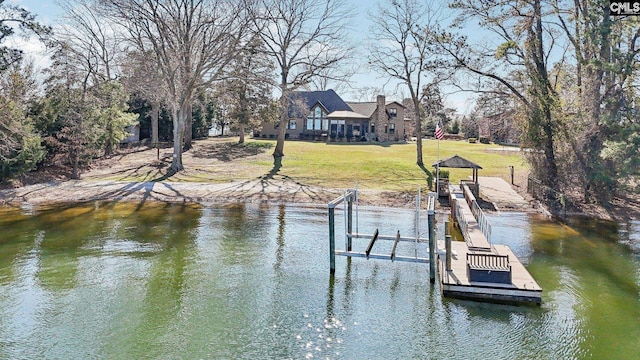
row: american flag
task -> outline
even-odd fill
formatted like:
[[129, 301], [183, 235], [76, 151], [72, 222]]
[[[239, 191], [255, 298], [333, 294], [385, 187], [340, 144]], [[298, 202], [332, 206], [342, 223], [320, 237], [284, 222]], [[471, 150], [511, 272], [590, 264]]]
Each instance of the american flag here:
[[436, 125], [435, 133], [435, 137], [439, 140], [443, 139], [444, 135], [443, 129], [442, 129], [440, 121], [438, 121]]

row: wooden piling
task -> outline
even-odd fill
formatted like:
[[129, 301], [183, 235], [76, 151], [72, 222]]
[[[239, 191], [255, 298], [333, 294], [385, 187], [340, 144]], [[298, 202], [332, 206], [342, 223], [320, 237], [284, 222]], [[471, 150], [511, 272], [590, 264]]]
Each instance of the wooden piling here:
[[448, 235], [445, 235], [445, 244], [446, 260], [445, 265], [446, 271], [451, 271], [452, 267], [451, 265], [452, 255], [451, 243], [452, 239], [451, 235], [446, 234]]
[[428, 213], [429, 250], [429, 266], [430, 282], [435, 284], [435, 274], [436, 270], [435, 255], [435, 246], [436, 242], [435, 225], [435, 210], [429, 210]]

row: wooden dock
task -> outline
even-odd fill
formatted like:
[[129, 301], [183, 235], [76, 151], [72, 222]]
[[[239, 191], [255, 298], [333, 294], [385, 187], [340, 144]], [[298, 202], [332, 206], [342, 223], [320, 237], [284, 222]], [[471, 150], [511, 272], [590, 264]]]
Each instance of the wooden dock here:
[[[443, 296], [483, 301], [523, 304], [541, 304], [542, 289], [519, 261], [508, 246], [491, 244], [491, 225], [478, 205], [474, 195], [467, 185], [463, 184], [459, 190], [450, 186], [449, 197], [452, 218], [461, 231], [465, 241], [452, 242], [449, 233], [445, 234], [444, 240], [436, 241], [435, 203], [438, 197], [437, 193], [428, 193], [427, 205], [428, 238], [422, 237], [420, 232], [421, 204], [420, 190], [417, 197], [415, 214], [416, 224], [414, 236], [402, 236], [398, 230], [395, 235], [385, 235], [376, 230], [371, 234], [353, 232], [353, 208], [355, 203], [356, 225], [358, 216], [357, 189], [349, 189], [341, 196], [328, 203], [330, 275], [335, 276], [336, 256], [356, 257], [372, 259], [429, 263], [429, 279], [432, 284], [436, 282], [438, 271]], [[418, 257], [417, 249], [414, 256], [400, 256], [396, 254], [398, 242], [409, 241], [417, 244], [429, 241], [428, 257]], [[336, 249], [335, 222], [335, 208], [342, 203], [345, 216], [345, 245], [343, 249]], [[374, 247], [381, 241], [394, 241], [390, 254], [375, 252]], [[359, 239], [369, 242], [365, 251], [353, 251], [352, 242]]]
[[[528, 304], [541, 304], [542, 289], [518, 259], [507, 245], [494, 245], [493, 248], [496, 255], [504, 255], [508, 257], [511, 268], [511, 283], [474, 282], [469, 279], [469, 272], [467, 258], [467, 253], [479, 253], [470, 250], [466, 243], [454, 240], [451, 245], [453, 255], [451, 261], [451, 270], [447, 271], [446, 266], [446, 259], [442, 256], [438, 255], [438, 269], [440, 276], [442, 294], [447, 297], [505, 303]], [[445, 249], [444, 241], [438, 241], [438, 249]]]
[[492, 245], [490, 241], [491, 231], [491, 226], [468, 187], [464, 186], [459, 190], [451, 186], [449, 194], [453, 222], [461, 229], [465, 242], [452, 242], [448, 247], [446, 243], [450, 239], [438, 242], [438, 249], [450, 249], [451, 254], [439, 251], [438, 266], [443, 296], [492, 302], [526, 304], [541, 304], [542, 289], [507, 245]]

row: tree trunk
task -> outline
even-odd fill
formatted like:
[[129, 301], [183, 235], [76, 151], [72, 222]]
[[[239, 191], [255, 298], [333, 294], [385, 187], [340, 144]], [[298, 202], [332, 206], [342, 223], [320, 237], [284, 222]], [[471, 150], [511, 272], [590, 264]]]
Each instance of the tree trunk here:
[[180, 171], [184, 169], [182, 162], [182, 158], [183, 140], [185, 124], [184, 113], [174, 106], [172, 113], [173, 121], [174, 149], [172, 159], [172, 163], [169, 170], [170, 173], [175, 173]]
[[414, 96], [413, 102], [414, 104], [414, 111], [416, 118], [415, 122], [416, 130], [416, 149], [417, 155], [416, 153], [417, 158], [416, 163], [419, 166], [424, 166], [423, 160], [422, 141], [422, 135], [421, 118], [419, 106], [420, 106], [417, 96]]
[[73, 150], [73, 153], [71, 154], [72, 162], [72, 171], [71, 178], [74, 179], [78, 179], [80, 178], [79, 173], [79, 157], [77, 151]]
[[273, 154], [274, 158], [280, 158], [284, 157], [284, 153], [283, 151], [284, 147], [284, 143], [286, 131], [286, 124], [285, 119], [281, 119], [279, 123], [279, 127], [278, 129], [276, 146]]
[[548, 186], [555, 190], [559, 190], [558, 181], [558, 174], [557, 165], [555, 157], [554, 142], [553, 138], [554, 134], [553, 128], [551, 124], [551, 113], [550, 109], [546, 108], [545, 111], [545, 115], [547, 118], [545, 120], [545, 125], [543, 126], [543, 130], [545, 134], [544, 147], [544, 152], [547, 166], [547, 172], [546, 181]]
[[105, 145], [104, 152], [104, 156], [105, 158], [113, 154], [113, 145], [111, 139], [112, 141], [113, 135], [113, 128], [111, 123], [110, 122], [106, 129], [107, 135], [107, 139]]
[[244, 131], [245, 133], [245, 128], [244, 124], [239, 124], [239, 144], [243, 144], [245, 141], [245, 136]]
[[281, 166], [282, 158], [284, 155], [284, 145], [286, 130], [286, 124], [288, 116], [288, 104], [287, 97], [288, 95], [284, 90], [280, 100], [280, 120], [278, 126], [277, 140], [273, 155], [274, 159], [274, 166], [279, 165]]
[[159, 113], [159, 106], [157, 103], [153, 102], [151, 105], [151, 129], [152, 135], [151, 133], [152, 138], [151, 140], [153, 148], [154, 147], [158, 147], [159, 137], [158, 123]]
[[191, 149], [192, 145], [193, 132], [192, 129], [193, 120], [192, 111], [192, 105], [190, 101], [189, 103], [184, 106], [184, 115], [185, 119], [184, 128], [185, 126], [184, 133], [184, 151]]

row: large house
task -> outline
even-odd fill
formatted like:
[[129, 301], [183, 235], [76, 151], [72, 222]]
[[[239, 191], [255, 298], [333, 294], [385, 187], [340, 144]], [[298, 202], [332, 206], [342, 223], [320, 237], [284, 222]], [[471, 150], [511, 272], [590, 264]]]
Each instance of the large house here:
[[[323, 91], [301, 91], [295, 92], [290, 96], [289, 117], [285, 137], [291, 139], [333, 141], [371, 141], [388, 142], [405, 140], [404, 112], [404, 106], [396, 101], [386, 102], [383, 95], [378, 96], [376, 102], [346, 102], [332, 90]], [[277, 126], [269, 123], [263, 123], [261, 129], [254, 132], [254, 137], [273, 138], [277, 136]]]

